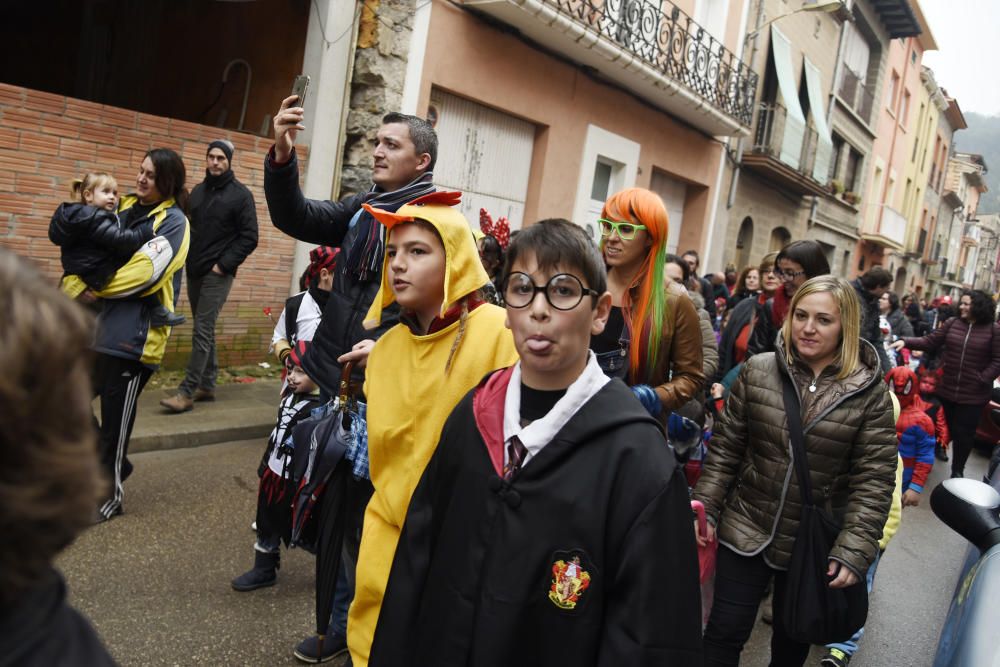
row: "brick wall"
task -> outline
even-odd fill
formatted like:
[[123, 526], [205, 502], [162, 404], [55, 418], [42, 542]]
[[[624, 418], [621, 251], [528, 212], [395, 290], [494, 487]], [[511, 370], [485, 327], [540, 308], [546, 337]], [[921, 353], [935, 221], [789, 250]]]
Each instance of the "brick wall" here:
[[[69, 182], [88, 171], [106, 171], [117, 177], [120, 193], [133, 192], [136, 172], [146, 151], [154, 147], [174, 148], [185, 161], [189, 190], [204, 178], [206, 144], [215, 138], [226, 137], [236, 146], [233, 163], [236, 175], [254, 194], [260, 231], [259, 247], [241, 267], [217, 327], [217, 341], [221, 365], [249, 364], [265, 360], [273, 326], [263, 312], [264, 307], [271, 307], [276, 319], [289, 292], [294, 242], [271, 225], [263, 193], [263, 157], [273, 142], [267, 138], [127, 110], [0, 83], [0, 245], [34, 261], [55, 284], [61, 275], [58, 248], [47, 239], [49, 219], [59, 203], [69, 198]], [[174, 329], [163, 365], [169, 367], [183, 367], [191, 344], [191, 314], [184, 287], [178, 311], [187, 315], [190, 322]], [[307, 159], [307, 150], [298, 150], [303, 165]]]

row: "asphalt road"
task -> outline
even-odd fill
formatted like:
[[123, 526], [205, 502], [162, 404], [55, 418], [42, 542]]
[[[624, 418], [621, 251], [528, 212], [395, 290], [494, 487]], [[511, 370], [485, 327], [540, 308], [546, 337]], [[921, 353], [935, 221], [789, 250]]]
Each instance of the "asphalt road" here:
[[[58, 561], [68, 581], [72, 603], [90, 618], [111, 652], [122, 665], [298, 665], [291, 653], [295, 644], [313, 629], [313, 558], [300, 550], [285, 551], [277, 586], [241, 594], [230, 589], [229, 580], [249, 568], [253, 560], [251, 522], [254, 516], [257, 466], [264, 442], [253, 440], [179, 450], [142, 453], [132, 457], [136, 471], [126, 484], [125, 515], [86, 531]], [[906, 508], [900, 530], [890, 545], [878, 571], [867, 632], [852, 667], [929, 666], [965, 551], [964, 541], [934, 517], [925, 499], [918, 508]], [[742, 662], [749, 667], [764, 666], [768, 661], [769, 627], [759, 622]], [[966, 468], [970, 476], [981, 476], [987, 461], [975, 453]], [[948, 475], [947, 465], [937, 465], [929, 488]], [[815, 665], [823, 654], [815, 648]]]
[[125, 515], [89, 529], [63, 555], [58, 564], [66, 576], [72, 603], [89, 617], [117, 661], [124, 665], [299, 665], [291, 654], [297, 642], [314, 630], [314, 559], [300, 549], [283, 552], [278, 585], [248, 593], [233, 592], [228, 582], [252, 566], [254, 534], [249, 527], [254, 518], [257, 483], [256, 469], [265, 444], [263, 439], [132, 455], [135, 471], [125, 485]]

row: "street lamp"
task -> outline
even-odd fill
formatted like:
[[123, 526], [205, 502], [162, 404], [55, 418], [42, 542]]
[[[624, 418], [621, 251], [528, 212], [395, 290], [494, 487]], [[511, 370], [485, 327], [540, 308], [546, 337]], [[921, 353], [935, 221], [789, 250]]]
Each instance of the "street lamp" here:
[[[796, 10], [775, 17], [758, 26], [752, 31], [747, 34], [747, 40], [755, 38], [760, 32], [775, 22], [782, 19], [795, 14], [811, 12], [832, 13], [836, 12], [844, 7], [844, 0], [828, 0], [824, 2], [818, 2], [804, 6]], [[759, 0], [763, 3], [764, 0]]]

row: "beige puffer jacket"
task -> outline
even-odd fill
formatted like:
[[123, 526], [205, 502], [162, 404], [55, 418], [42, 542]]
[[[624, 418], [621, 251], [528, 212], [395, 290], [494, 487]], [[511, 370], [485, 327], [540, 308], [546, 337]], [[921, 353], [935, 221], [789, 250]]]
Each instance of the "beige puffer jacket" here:
[[897, 448], [891, 400], [879, 370], [877, 354], [870, 344], [862, 340], [862, 363], [850, 377], [836, 381], [837, 369], [827, 368], [818, 379], [815, 393], [807, 391], [813, 375], [800, 361], [789, 367], [779, 339], [777, 352], [756, 355], [747, 360], [734, 384], [710, 444], [708, 457], [692, 498], [702, 501], [718, 529], [719, 542], [748, 557], [763, 552], [766, 561], [774, 568], [787, 569], [801, 513], [801, 496], [792, 460], [782, 393], [782, 374], [790, 374], [799, 392], [814, 504], [831, 511], [843, 527], [830, 555], [863, 577], [874, 558], [890, 506], [895, 480]]

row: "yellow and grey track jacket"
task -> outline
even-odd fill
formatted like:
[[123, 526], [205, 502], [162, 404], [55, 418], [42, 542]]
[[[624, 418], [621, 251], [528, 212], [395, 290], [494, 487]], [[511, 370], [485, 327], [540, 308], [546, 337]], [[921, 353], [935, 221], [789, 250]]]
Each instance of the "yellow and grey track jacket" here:
[[[97, 352], [139, 361], [150, 368], [156, 368], [162, 360], [171, 327], [151, 327], [148, 307], [143, 302], [142, 298], [153, 294], [168, 310], [174, 311], [175, 290], [179, 282], [173, 279], [185, 264], [190, 241], [190, 226], [186, 217], [172, 198], [161, 202], [145, 217], [131, 222], [131, 227], [146, 220], [152, 220], [154, 237], [137, 251], [131, 258], [96, 295], [104, 300], [103, 309], [98, 318], [98, 331], [94, 348]], [[75, 284], [80, 278], [70, 275], [63, 280], [62, 290], [71, 295], [78, 294], [87, 287]], [[137, 203], [136, 195], [125, 195], [118, 210], [120, 215]]]

